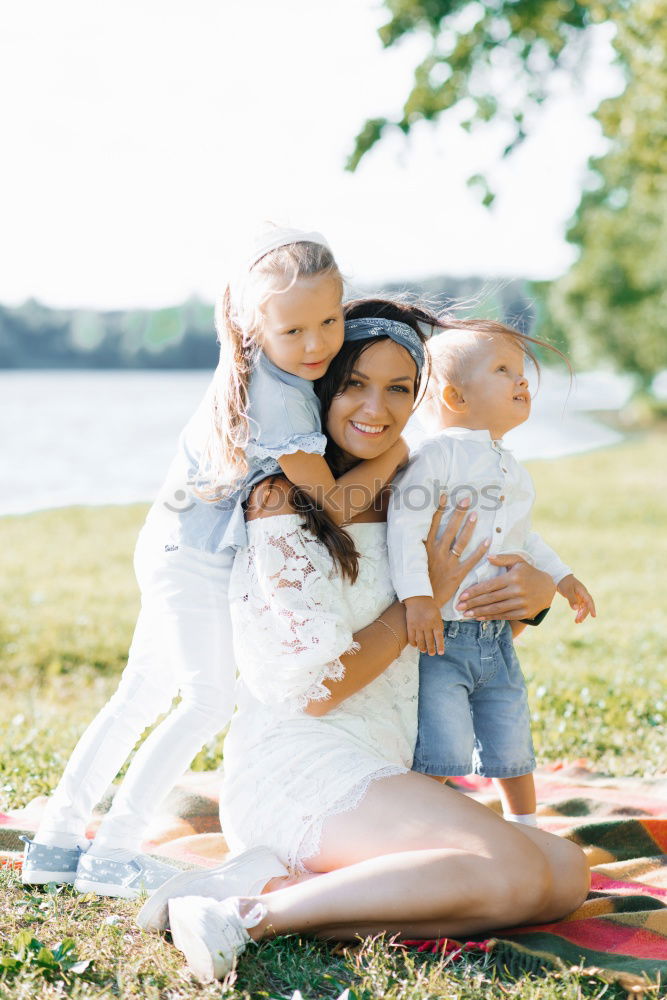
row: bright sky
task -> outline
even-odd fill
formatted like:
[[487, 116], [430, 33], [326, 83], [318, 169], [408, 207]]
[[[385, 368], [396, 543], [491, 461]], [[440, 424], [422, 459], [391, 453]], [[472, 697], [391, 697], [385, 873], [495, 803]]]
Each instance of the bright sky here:
[[[0, 166], [0, 303], [17, 304], [31, 295], [51, 305], [115, 308], [172, 304], [196, 293], [210, 300], [220, 291], [240, 238], [265, 218], [325, 232], [345, 273], [360, 283], [416, 278], [434, 274], [551, 277], [565, 271], [574, 254], [562, 237], [567, 220], [576, 207], [588, 156], [602, 148], [599, 130], [586, 114], [614, 85], [607, 40], [601, 37], [585, 79], [561, 94], [551, 110], [543, 114], [534, 138], [510, 161], [494, 166], [501, 136], [488, 134], [467, 137], [453, 127], [420, 125], [407, 142], [396, 136], [378, 146], [352, 175], [342, 169], [356, 131], [366, 117], [396, 113], [408, 91], [414, 65], [425, 48], [425, 39], [411, 38], [395, 50], [383, 51], [375, 30], [388, 16], [378, 0], [175, 0], [20, 0], [0, 12], [0, 122], [3, 150]], [[464, 185], [467, 175], [488, 169], [500, 195], [491, 213], [482, 208]]]

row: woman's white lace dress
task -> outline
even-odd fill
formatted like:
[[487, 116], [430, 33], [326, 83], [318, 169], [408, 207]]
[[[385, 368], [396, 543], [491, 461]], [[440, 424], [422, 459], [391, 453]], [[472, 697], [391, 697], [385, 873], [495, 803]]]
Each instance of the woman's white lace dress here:
[[258, 845], [269, 846], [292, 871], [304, 870], [306, 860], [317, 854], [324, 818], [357, 806], [372, 780], [410, 770], [417, 733], [418, 654], [410, 646], [376, 679], [322, 717], [312, 717], [303, 711], [309, 700], [327, 698], [328, 692], [322, 681], [344, 676], [340, 655], [356, 650], [352, 635], [376, 619], [395, 598], [389, 576], [385, 523], [358, 523], [349, 528], [361, 557], [359, 576], [354, 586], [339, 575], [326, 548], [302, 527], [300, 515], [281, 515], [248, 522], [249, 545], [237, 554], [229, 589], [239, 673], [237, 710], [225, 741], [224, 758], [225, 777], [221, 797], [221, 822], [230, 848], [235, 851]]

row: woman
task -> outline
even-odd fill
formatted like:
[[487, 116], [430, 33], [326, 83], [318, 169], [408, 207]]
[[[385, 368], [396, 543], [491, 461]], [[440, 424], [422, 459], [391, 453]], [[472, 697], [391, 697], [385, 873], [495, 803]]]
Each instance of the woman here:
[[[195, 973], [204, 980], [224, 975], [249, 942], [284, 933], [303, 932], [342, 940], [384, 931], [414, 938], [459, 937], [513, 924], [554, 920], [573, 910], [586, 896], [589, 875], [583, 853], [573, 844], [532, 828], [518, 828], [469, 798], [409, 770], [416, 736], [417, 675], [416, 652], [407, 645], [404, 608], [392, 595], [385, 542], [385, 506], [368, 511], [347, 528], [359, 557], [343, 533], [310, 517], [310, 531], [285, 485], [276, 480], [258, 487], [247, 515], [250, 546], [236, 557], [231, 593], [241, 680], [238, 710], [227, 738], [221, 811], [225, 833], [234, 849], [267, 844], [294, 873], [306, 873], [295, 883], [259, 896], [231, 897], [222, 902], [193, 896], [170, 900], [171, 935]], [[381, 453], [398, 439], [413, 408], [424, 363], [417, 310], [399, 309], [399, 319], [351, 323], [352, 336], [331, 366], [322, 387], [322, 420], [330, 439], [332, 459], [348, 466]], [[449, 550], [465, 548], [472, 527], [457, 510], [439, 541], [437, 513], [427, 545], [434, 596], [442, 606], [484, 550], [461, 562]]]

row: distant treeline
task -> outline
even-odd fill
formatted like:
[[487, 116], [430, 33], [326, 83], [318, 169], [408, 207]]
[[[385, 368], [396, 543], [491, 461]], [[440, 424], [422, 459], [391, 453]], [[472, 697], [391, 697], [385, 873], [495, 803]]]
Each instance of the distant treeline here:
[[[157, 310], [108, 311], [51, 309], [32, 299], [17, 308], [0, 307], [0, 368], [127, 369], [203, 369], [215, 367], [218, 354], [213, 319], [213, 306], [195, 298], [181, 305]], [[525, 282], [438, 277], [421, 282], [385, 285], [382, 290], [391, 294], [403, 292], [425, 298], [438, 308], [459, 303], [466, 312], [501, 319], [525, 329], [532, 323], [533, 308]], [[373, 294], [369, 289], [357, 289], [356, 294]]]

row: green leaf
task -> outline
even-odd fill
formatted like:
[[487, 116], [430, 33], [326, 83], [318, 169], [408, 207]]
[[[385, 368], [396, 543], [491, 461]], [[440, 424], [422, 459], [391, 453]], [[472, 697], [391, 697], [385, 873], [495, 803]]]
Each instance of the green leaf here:
[[73, 952], [75, 945], [75, 941], [70, 938], [65, 938], [57, 945], [53, 951], [54, 959], [59, 962], [66, 956]]
[[31, 930], [26, 930], [20, 932], [14, 939], [13, 944], [14, 952], [14, 956], [22, 962], [31, 951], [37, 951], [43, 946], [33, 936]]
[[387, 118], [368, 119], [356, 137], [354, 148], [345, 165], [345, 169], [352, 172], [356, 169], [363, 156], [379, 141], [387, 125], [389, 124]]
[[42, 945], [35, 958], [36, 963], [42, 966], [50, 968], [56, 968], [60, 965], [53, 951]]

